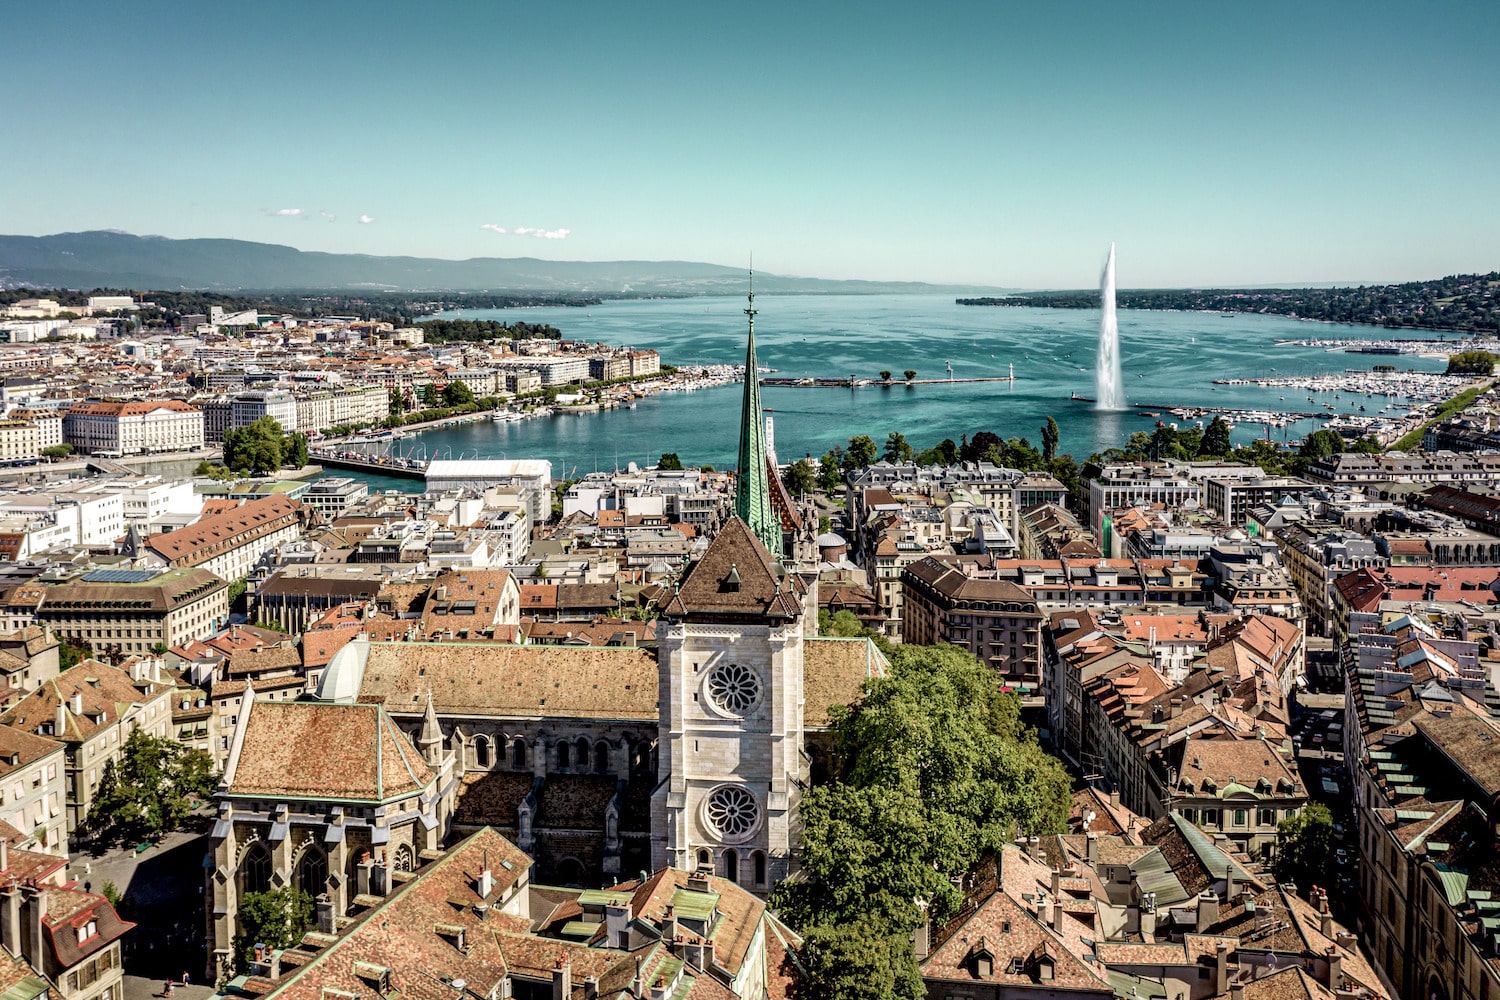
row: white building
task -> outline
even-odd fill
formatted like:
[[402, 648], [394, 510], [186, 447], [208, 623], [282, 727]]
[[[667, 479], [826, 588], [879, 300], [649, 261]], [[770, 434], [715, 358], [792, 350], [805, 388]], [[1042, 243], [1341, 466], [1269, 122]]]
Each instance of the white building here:
[[425, 474], [428, 493], [443, 493], [454, 490], [466, 490], [481, 494], [495, 487], [513, 489], [521, 495], [531, 523], [543, 523], [551, 514], [551, 464], [549, 460], [441, 460], [429, 462]]
[[82, 453], [113, 456], [195, 450], [204, 446], [204, 419], [201, 411], [180, 399], [135, 402], [89, 402], [76, 405], [67, 412], [63, 422], [63, 433], [66, 441]]

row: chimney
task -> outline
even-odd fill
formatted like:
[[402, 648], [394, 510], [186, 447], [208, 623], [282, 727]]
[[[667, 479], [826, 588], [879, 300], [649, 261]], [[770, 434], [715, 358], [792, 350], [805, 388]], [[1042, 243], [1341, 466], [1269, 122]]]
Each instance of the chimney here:
[[1244, 1000], [1244, 990], [1243, 983], [1237, 981], [1230, 986], [1230, 996], [1231, 1000]]
[[670, 903], [666, 906], [663, 916], [661, 926], [661, 937], [670, 950], [676, 942], [677, 936], [677, 925], [674, 906]]
[[583, 981], [584, 993], [584, 1000], [597, 1000], [598, 996], [598, 978], [590, 973]]
[[2, 836], [0, 836], [0, 873], [8, 871], [8, 841]]
[[67, 707], [65, 702], [60, 702], [57, 706], [56, 711], [54, 735], [59, 738], [63, 737], [67, 730], [67, 720], [68, 716]]
[[1355, 934], [1347, 931], [1338, 931], [1333, 936], [1338, 946], [1353, 954], [1357, 953], [1357, 938]]
[[1196, 931], [1201, 934], [1206, 932], [1209, 928], [1218, 923], [1220, 912], [1219, 900], [1216, 894], [1211, 891], [1206, 890], [1197, 897]]
[[571, 964], [567, 955], [563, 954], [558, 958], [552, 971], [552, 1000], [571, 1000], [572, 995]]
[[1226, 864], [1226, 871], [1225, 875], [1226, 885], [1226, 889], [1224, 898], [1226, 902], [1232, 902], [1236, 894], [1234, 867], [1232, 862]]
[[1216, 992], [1219, 996], [1226, 992], [1228, 985], [1228, 961], [1229, 947], [1227, 941], [1220, 939], [1216, 944]]
[[26, 931], [34, 948], [39, 948], [41, 943], [47, 939], [44, 932], [46, 912], [46, 895], [37, 887], [28, 884], [24, 889], [25, 897], [24, 903], [29, 912]]
[[1089, 831], [1086, 835], [1086, 859], [1091, 866], [1098, 864], [1098, 836], [1097, 831]]
[[[687, 943], [685, 951], [685, 961], [690, 967], [699, 972], [703, 971], [703, 946], [701, 940], [695, 939]], [[918, 940], [920, 941], [926, 926], [918, 928]], [[918, 958], [923, 956], [919, 951]]]
[[924, 910], [923, 918], [917, 927], [914, 936], [914, 951], [915, 957], [919, 962], [924, 959], [930, 954], [931, 946], [932, 925]]
[[1327, 949], [1326, 955], [1328, 970], [1328, 978], [1327, 985], [1330, 991], [1337, 992], [1341, 990], [1343, 981], [1342, 966], [1342, 953], [1337, 947], [1331, 946]]
[[16, 885], [12, 884], [0, 891], [0, 945], [14, 957], [21, 957], [23, 949], [21, 939], [22, 917], [22, 899], [20, 890]]
[[83, 714], [83, 704], [81, 691], [75, 691], [71, 696], [69, 700], [70, 704], [70, 709], [73, 715], [80, 716]]
[[315, 904], [316, 918], [316, 924], [319, 932], [331, 935], [336, 933], [336, 921], [335, 906], [331, 897], [325, 893], [318, 896]]
[[1118, 807], [1120, 803], [1118, 788], [1112, 788], [1109, 793], [1108, 796], [1111, 807]]
[[1050, 924], [1051, 928], [1055, 931], [1059, 930], [1061, 921], [1062, 907], [1060, 898], [1054, 895], [1052, 902]]
[[1059, 868], [1053, 867], [1051, 871], [1051, 879], [1050, 886], [1051, 894], [1055, 897], [1060, 897], [1060, 883], [1061, 873]]
[[487, 901], [494, 888], [494, 879], [492, 870], [489, 866], [487, 857], [486, 855], [485, 866], [478, 878], [476, 888], [476, 893], [483, 899]]
[[1320, 932], [1325, 938], [1334, 939], [1334, 921], [1328, 906], [1326, 891], [1323, 891], [1319, 899], [1319, 906]]
[[1025, 850], [1028, 857], [1034, 860], [1038, 859], [1039, 837], [1033, 836], [1027, 839], [1025, 846]]
[[369, 853], [367, 851], [356, 866], [356, 894], [367, 895], [371, 893], [372, 883], [371, 873], [374, 863]]

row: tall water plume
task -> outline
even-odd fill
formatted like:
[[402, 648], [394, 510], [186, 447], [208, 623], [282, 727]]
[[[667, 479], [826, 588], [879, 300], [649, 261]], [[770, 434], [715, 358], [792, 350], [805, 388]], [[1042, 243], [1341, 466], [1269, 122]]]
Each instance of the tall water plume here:
[[1101, 314], [1096, 362], [1096, 408], [1100, 410], [1120, 410], [1128, 408], [1123, 389], [1116, 308], [1115, 247], [1112, 243], [1101, 281]]

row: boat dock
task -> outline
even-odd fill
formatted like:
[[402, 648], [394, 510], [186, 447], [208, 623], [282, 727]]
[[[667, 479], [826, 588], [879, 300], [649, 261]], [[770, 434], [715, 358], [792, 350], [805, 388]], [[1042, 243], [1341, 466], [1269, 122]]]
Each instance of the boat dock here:
[[990, 383], [1008, 383], [1018, 381], [1015, 375], [1002, 376], [899, 380], [895, 379], [887, 381], [878, 379], [850, 378], [807, 378], [763, 377], [759, 383], [764, 387], [829, 388], [898, 387], [921, 385], [936, 385]]
[[309, 449], [309, 458], [324, 466], [421, 480], [425, 478], [426, 463], [413, 459], [379, 455], [364, 455], [344, 450], [319, 450]]

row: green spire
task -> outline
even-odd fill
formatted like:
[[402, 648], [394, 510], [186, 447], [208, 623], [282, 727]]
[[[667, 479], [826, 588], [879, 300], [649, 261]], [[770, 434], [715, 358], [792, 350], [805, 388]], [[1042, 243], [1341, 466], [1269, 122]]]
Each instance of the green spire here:
[[752, 271], [748, 306], [745, 310], [749, 323], [734, 512], [762, 542], [778, 561], [782, 555], [782, 533], [779, 519], [772, 508], [767, 477], [767, 456], [754, 337], [754, 320], [755, 314]]

